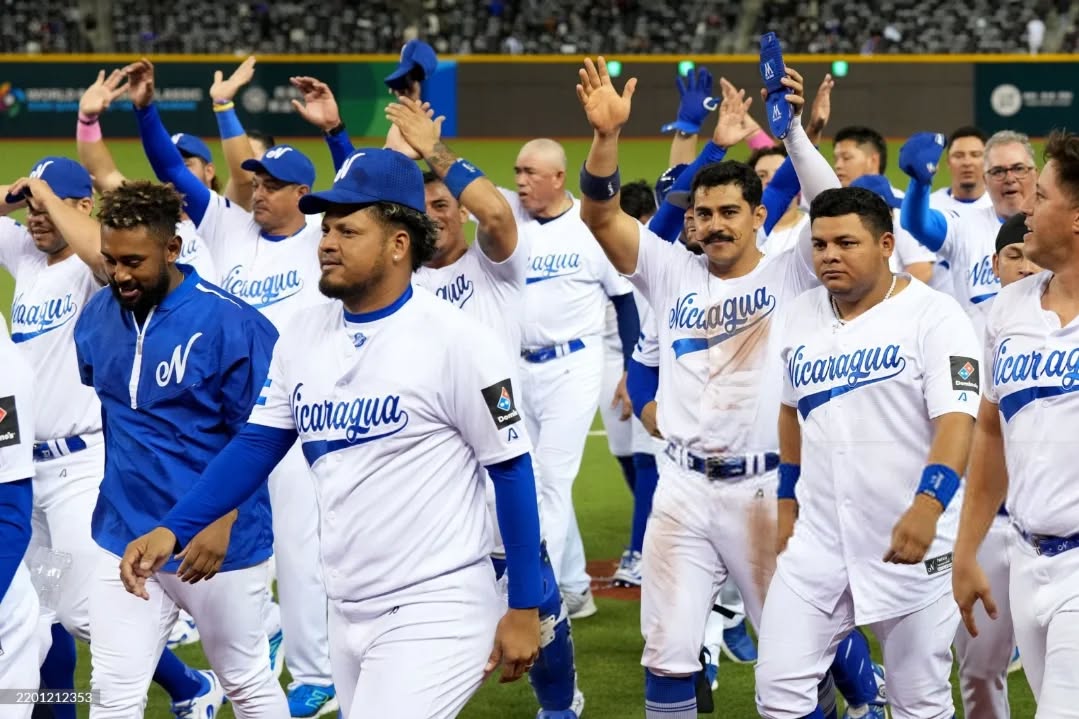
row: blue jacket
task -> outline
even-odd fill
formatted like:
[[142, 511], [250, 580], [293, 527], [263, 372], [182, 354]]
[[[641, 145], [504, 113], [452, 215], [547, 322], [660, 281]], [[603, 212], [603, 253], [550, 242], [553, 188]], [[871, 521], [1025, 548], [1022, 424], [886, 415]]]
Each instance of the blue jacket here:
[[[102, 403], [106, 457], [105, 472], [92, 521], [92, 537], [104, 549], [121, 556], [130, 541], [155, 528], [181, 497], [196, 483], [205, 468], [244, 424], [265, 383], [277, 331], [256, 309], [200, 278], [192, 268], [178, 264], [186, 279], [151, 311], [141, 329], [132, 314], [121, 307], [108, 287], [93, 296], [75, 326], [75, 341], [82, 382], [94, 388]], [[254, 566], [272, 555], [271, 513], [266, 482], [240, 506], [222, 571]], [[164, 568], [173, 571], [180, 563], [172, 559]]]

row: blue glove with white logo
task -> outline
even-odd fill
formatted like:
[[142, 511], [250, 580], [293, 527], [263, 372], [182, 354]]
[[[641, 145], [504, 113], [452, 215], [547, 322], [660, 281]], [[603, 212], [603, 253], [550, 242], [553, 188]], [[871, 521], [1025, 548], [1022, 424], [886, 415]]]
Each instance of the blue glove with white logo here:
[[713, 75], [703, 67], [687, 72], [684, 79], [680, 76], [675, 79], [681, 98], [676, 121], [662, 126], [661, 132], [666, 134], [676, 130], [688, 134], [698, 134], [702, 125], [708, 114], [718, 108], [719, 99], [712, 97], [713, 85]]
[[914, 135], [902, 146], [899, 155], [899, 166], [906, 174], [919, 182], [927, 185], [931, 184], [946, 142], [944, 135], [939, 133], [922, 132]]
[[780, 82], [786, 74], [780, 43], [775, 33], [769, 32], [762, 36], [760, 42], [760, 70], [766, 93], [765, 103], [766, 113], [772, 135], [781, 140], [787, 136], [794, 116], [794, 110], [785, 97], [791, 91]]

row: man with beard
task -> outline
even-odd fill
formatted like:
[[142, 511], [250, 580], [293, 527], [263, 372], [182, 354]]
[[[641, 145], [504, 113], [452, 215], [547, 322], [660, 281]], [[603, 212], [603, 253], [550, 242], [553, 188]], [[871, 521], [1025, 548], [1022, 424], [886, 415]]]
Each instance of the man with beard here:
[[281, 719], [290, 715], [284, 694], [272, 674], [262, 622], [267, 564], [272, 552], [269, 499], [265, 483], [237, 509], [215, 521], [184, 555], [198, 568], [221, 573], [214, 582], [193, 587], [177, 575], [178, 559], [165, 566], [170, 570], [147, 583], [145, 602], [127, 594], [115, 569], [128, 542], [156, 525], [245, 421], [265, 383], [277, 331], [258, 311], [200, 278], [190, 266], [176, 264], [182, 240], [175, 234], [183, 200], [172, 188], [146, 182], [128, 183], [102, 197], [100, 213], [100, 251], [110, 292], [99, 292], [90, 300], [74, 328], [77, 362], [83, 383], [93, 387], [102, 404], [106, 454], [104, 474], [92, 520], [92, 537], [99, 547], [89, 583], [89, 613], [91, 629], [92, 688], [100, 693], [100, 703], [91, 706], [91, 718], [142, 716], [152, 673], [182, 605], [197, 621], [205, 652], [239, 716]]

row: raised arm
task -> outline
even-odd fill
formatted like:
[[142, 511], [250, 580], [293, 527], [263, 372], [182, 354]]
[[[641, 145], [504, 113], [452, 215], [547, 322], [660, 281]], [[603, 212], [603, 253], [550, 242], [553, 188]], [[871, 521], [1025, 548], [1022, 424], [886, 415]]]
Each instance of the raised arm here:
[[780, 82], [790, 90], [785, 99], [791, 104], [795, 116], [789, 132], [783, 140], [798, 177], [803, 194], [809, 202], [826, 189], [839, 188], [841, 184], [832, 167], [815, 146], [800, 123], [800, 117], [804, 103], [804, 89], [802, 76], [794, 69], [786, 67], [786, 75]]
[[237, 92], [252, 79], [256, 62], [255, 58], [251, 55], [225, 80], [220, 70], [215, 71], [213, 84], [210, 89], [210, 96], [213, 102], [213, 108], [219, 129], [223, 152], [229, 172], [229, 177], [225, 190], [225, 195], [228, 199], [246, 210], [250, 210], [254, 192], [254, 174], [243, 169], [242, 165], [246, 160], [255, 159], [255, 154], [236, 113], [233, 100]]
[[101, 248], [100, 225], [89, 213], [67, 204], [55, 194], [47, 183], [39, 178], [21, 178], [11, 185], [8, 192], [13, 196], [22, 196], [39, 211], [47, 214], [54, 227], [81, 260], [90, 268], [98, 282], [105, 284], [107, 280]]
[[674, 132], [669, 155], [669, 167], [691, 163], [697, 155], [697, 144], [701, 126], [709, 113], [717, 108], [718, 100], [712, 96], [713, 88], [713, 75], [704, 67], [688, 71], [684, 77], [675, 77], [680, 99], [676, 120], [663, 126], [660, 131], [664, 134]]
[[600, 57], [596, 65], [587, 57], [579, 74], [581, 81], [576, 90], [587, 117], [594, 130], [593, 142], [581, 173], [581, 217], [617, 271], [623, 274], [631, 274], [636, 271], [639, 245], [638, 221], [620, 209], [619, 201], [618, 140], [622, 128], [630, 116], [631, 100], [637, 84], [636, 78], [630, 78], [621, 94], [615, 90], [610, 78], [604, 58]]
[[348, 135], [340, 116], [339, 109], [332, 91], [327, 84], [312, 77], [304, 76], [290, 77], [290, 83], [303, 94], [303, 102], [293, 98], [292, 104], [299, 115], [322, 132], [330, 151], [335, 170], [339, 169], [355, 150]]
[[440, 139], [440, 131], [444, 116], [432, 120], [430, 111], [425, 111], [420, 103], [405, 96], [398, 96], [398, 102], [390, 104], [386, 109], [386, 116], [398, 129], [401, 135], [443, 181], [462, 206], [477, 219], [479, 226], [476, 238], [484, 255], [494, 262], [503, 262], [513, 254], [518, 244], [517, 227], [512, 209], [500, 190], [473, 165], [461, 158]]
[[123, 70], [116, 69], [106, 79], [104, 70], [99, 71], [96, 81], [87, 88], [80, 99], [76, 134], [78, 158], [80, 162], [89, 172], [93, 180], [94, 188], [101, 193], [114, 189], [123, 183], [126, 178], [118, 169], [112, 156], [103, 139], [99, 121], [99, 117], [114, 101], [128, 91], [123, 82], [126, 76]]
[[912, 178], [901, 206], [901, 225], [920, 243], [933, 252], [941, 250], [948, 235], [948, 222], [946, 216], [937, 210], [930, 208], [929, 199], [933, 179], [944, 144], [943, 135], [931, 133], [918, 133], [910, 138], [900, 150], [899, 161], [900, 168]]

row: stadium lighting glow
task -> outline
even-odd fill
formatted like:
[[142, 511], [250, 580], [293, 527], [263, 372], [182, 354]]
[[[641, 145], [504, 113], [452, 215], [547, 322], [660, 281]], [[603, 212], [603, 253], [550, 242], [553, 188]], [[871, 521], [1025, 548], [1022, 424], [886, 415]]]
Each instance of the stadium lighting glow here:
[[622, 62], [615, 60], [609, 60], [606, 64], [610, 77], [615, 78], [619, 77], [622, 72]]
[[847, 61], [834, 61], [832, 64], [831, 74], [835, 77], [839, 78], [847, 76], [849, 68]]
[[687, 60], [679, 62], [678, 67], [678, 72], [679, 76], [684, 76], [693, 70], [696, 64], [692, 61]]

